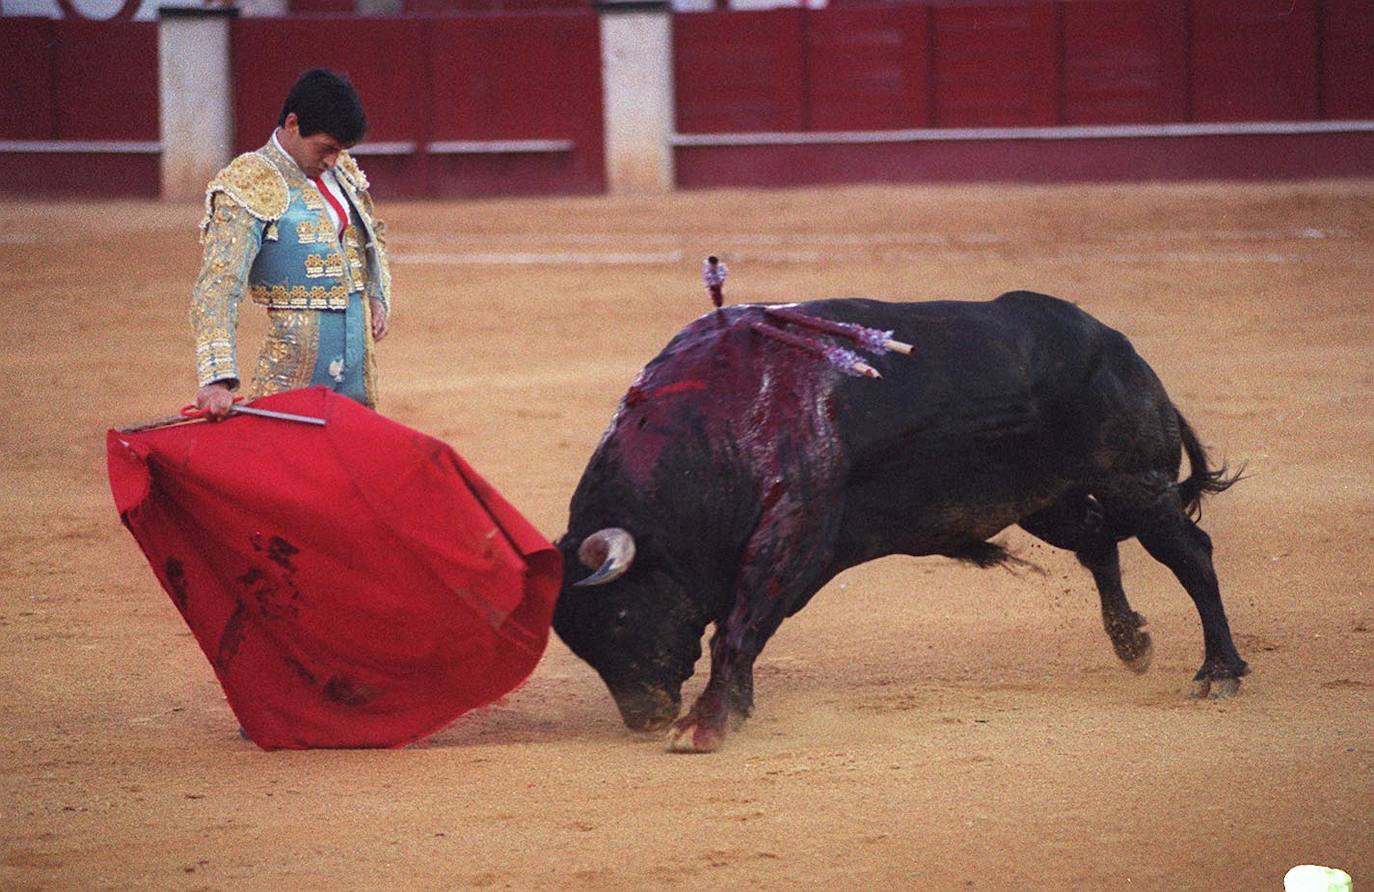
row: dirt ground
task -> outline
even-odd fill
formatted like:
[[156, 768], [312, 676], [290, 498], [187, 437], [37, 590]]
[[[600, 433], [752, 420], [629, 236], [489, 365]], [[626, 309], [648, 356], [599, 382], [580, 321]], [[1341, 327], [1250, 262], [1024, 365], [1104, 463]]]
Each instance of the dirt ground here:
[[[1237, 699], [1195, 702], [1185, 696], [1202, 655], [1200, 621], [1182, 588], [1134, 542], [1122, 548], [1127, 588], [1155, 637], [1154, 668], [1138, 677], [1119, 665], [1102, 630], [1092, 580], [1069, 556], [1012, 529], [1003, 538], [1044, 575], [981, 571], [939, 559], [878, 561], [841, 575], [775, 637], [758, 664], [757, 715], [714, 756], [678, 756], [622, 727], [602, 683], [555, 638], [530, 682], [506, 699], [403, 751], [263, 752], [241, 738], [208, 664], [115, 513], [105, 478], [104, 429], [167, 414], [194, 392], [186, 304], [199, 259], [193, 205], [0, 203], [0, 461], [0, 810], [0, 889], [326, 889], [879, 888], [1277, 889], [1293, 864], [1342, 866], [1362, 888], [1374, 875], [1374, 181], [1051, 188], [880, 188], [458, 203], [383, 203], [393, 237], [397, 312], [381, 354], [382, 412], [450, 442], [552, 539], [564, 530], [568, 498], [617, 401], [640, 366], [708, 304], [698, 276], [706, 253], [726, 258], [732, 303], [859, 295], [897, 300], [986, 298], [1023, 286], [1070, 298], [1133, 339], [1216, 457], [1247, 466], [1248, 479], [1205, 506], [1236, 643], [1253, 668]], [[250, 361], [262, 332], [261, 312], [245, 307], [241, 342]]]

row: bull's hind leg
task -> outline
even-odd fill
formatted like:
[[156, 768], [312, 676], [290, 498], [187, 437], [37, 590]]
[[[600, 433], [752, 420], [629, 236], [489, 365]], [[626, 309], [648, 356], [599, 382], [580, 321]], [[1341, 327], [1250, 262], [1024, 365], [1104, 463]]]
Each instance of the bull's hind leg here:
[[1116, 655], [1129, 668], [1138, 673], [1144, 673], [1150, 666], [1152, 651], [1152, 641], [1148, 632], [1144, 631], [1146, 619], [1131, 608], [1122, 586], [1118, 547], [1113, 538], [1095, 540], [1076, 551], [1077, 558], [1092, 574], [1100, 596], [1103, 626], [1111, 641]]
[[1175, 492], [1171, 490], [1162, 496], [1146, 515], [1136, 534], [1150, 555], [1168, 567], [1191, 596], [1199, 613], [1203, 629], [1205, 651], [1203, 663], [1194, 680], [1193, 697], [1218, 699], [1230, 696], [1238, 691], [1241, 677], [1249, 672], [1248, 665], [1236, 651], [1222, 603], [1212, 559], [1212, 544], [1210, 538], [1184, 511]]
[[1054, 546], [1073, 551], [1079, 561], [1092, 575], [1099, 594], [1103, 625], [1118, 657], [1129, 668], [1139, 673], [1149, 669], [1152, 651], [1151, 637], [1144, 629], [1146, 619], [1132, 609], [1122, 586], [1118, 547], [1115, 538], [1103, 530], [1104, 520], [1101, 503], [1091, 495], [1081, 498], [1070, 498], [1022, 520], [1020, 525], [1029, 532]]

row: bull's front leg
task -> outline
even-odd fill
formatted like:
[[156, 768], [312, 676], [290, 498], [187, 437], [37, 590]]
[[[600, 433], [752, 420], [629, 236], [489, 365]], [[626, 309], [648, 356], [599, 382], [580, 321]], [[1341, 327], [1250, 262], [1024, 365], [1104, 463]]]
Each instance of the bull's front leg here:
[[668, 750], [675, 752], [712, 752], [720, 748], [727, 734], [732, 718], [741, 723], [752, 708], [753, 672], [754, 660], [785, 614], [760, 616], [745, 603], [738, 603], [730, 616], [712, 638], [710, 676], [706, 687], [686, 715], [675, 722], [669, 731]]
[[793, 606], [805, 602], [826, 580], [825, 575], [833, 549], [833, 528], [786, 522], [800, 517], [797, 506], [777, 505], [752, 536], [736, 585], [736, 601], [729, 616], [718, 624], [711, 643], [711, 673], [706, 687], [688, 712], [669, 728], [668, 749], [674, 752], [714, 752], [724, 743], [732, 717], [741, 723], [753, 709], [753, 669], [756, 658]]

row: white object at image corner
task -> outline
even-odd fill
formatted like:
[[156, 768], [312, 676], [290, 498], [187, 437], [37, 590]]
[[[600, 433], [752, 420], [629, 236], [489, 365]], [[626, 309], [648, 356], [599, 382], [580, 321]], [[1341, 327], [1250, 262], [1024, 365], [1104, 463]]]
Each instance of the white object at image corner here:
[[1292, 867], [1284, 877], [1284, 892], [1352, 892], [1352, 877], [1343, 870], [1317, 865], [1306, 864]]

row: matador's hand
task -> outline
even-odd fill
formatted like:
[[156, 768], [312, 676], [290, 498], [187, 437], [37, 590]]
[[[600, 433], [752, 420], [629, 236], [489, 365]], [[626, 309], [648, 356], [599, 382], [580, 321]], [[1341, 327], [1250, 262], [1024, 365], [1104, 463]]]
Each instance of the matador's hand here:
[[203, 410], [207, 419], [214, 421], [222, 420], [227, 417], [234, 402], [234, 395], [226, 384], [219, 382], [214, 382], [200, 387], [196, 394], [195, 403], [196, 408]]
[[369, 298], [370, 304], [372, 333], [374, 341], [381, 341], [389, 331], [389, 322], [387, 309], [381, 301], [375, 298]]

